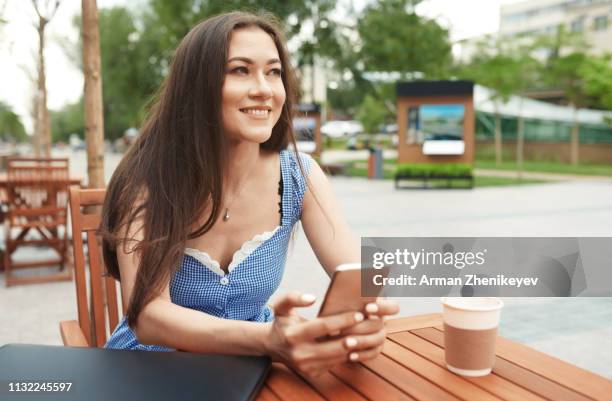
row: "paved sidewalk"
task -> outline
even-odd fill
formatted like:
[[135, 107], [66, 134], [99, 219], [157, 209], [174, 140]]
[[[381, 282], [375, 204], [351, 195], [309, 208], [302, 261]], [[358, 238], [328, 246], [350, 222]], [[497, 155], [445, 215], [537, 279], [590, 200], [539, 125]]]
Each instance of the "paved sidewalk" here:
[[[396, 191], [391, 181], [372, 181], [360, 178], [332, 177], [331, 182], [347, 221], [357, 236], [612, 236], [612, 182], [579, 181], [551, 183], [539, 185], [479, 188], [471, 190]], [[567, 299], [529, 298], [525, 299], [505, 299], [506, 305], [502, 314], [501, 334], [608, 377], [612, 379], [612, 298]], [[0, 344], [17, 343], [61, 344], [58, 321], [77, 318], [74, 283], [54, 283], [6, 288], [0, 274]], [[290, 248], [285, 274], [279, 292], [297, 289], [315, 294], [318, 298], [316, 306], [300, 312], [309, 317], [315, 316], [329, 279], [320, 267], [303, 233], [299, 231]], [[402, 316], [441, 311], [439, 300], [432, 298], [401, 298], [400, 303]], [[84, 155], [77, 154], [72, 168], [84, 160]]]

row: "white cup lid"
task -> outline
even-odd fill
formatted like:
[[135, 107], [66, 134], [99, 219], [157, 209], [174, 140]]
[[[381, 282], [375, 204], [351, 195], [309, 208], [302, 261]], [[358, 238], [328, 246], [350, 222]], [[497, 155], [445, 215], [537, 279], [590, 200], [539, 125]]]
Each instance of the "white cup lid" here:
[[471, 311], [478, 312], [493, 311], [501, 309], [504, 305], [501, 299], [493, 297], [442, 297], [441, 301], [444, 306], [447, 307], [464, 311]]

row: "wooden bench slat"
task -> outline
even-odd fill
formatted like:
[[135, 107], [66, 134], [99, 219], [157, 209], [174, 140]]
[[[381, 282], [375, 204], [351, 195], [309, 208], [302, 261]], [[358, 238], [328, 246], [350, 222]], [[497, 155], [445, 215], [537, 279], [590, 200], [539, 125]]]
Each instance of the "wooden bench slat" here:
[[[493, 373], [504, 378], [541, 396], [553, 400], [580, 401], [589, 401], [591, 399], [544, 377], [500, 357], [496, 357]], [[412, 330], [411, 332], [416, 335], [443, 348], [444, 344], [443, 332], [433, 328], [428, 328]]]
[[[345, 383], [353, 388], [369, 400], [384, 401], [417, 401], [405, 392], [405, 390], [399, 388], [389, 382], [386, 376], [381, 377], [380, 375], [360, 364], [346, 364], [332, 370], [333, 374]], [[384, 363], [385, 356], [381, 355], [374, 360], [380, 360]], [[405, 370], [402, 367], [396, 364], [401, 370]], [[388, 363], [394, 363], [387, 358]]]
[[[495, 374], [491, 374], [486, 376], [473, 378], [465, 377], [463, 379], [507, 401], [546, 401], [547, 399], [533, 393]], [[444, 369], [446, 368], [444, 353], [444, 349], [436, 345], [409, 332], [403, 332], [390, 335], [390, 339], [415, 352]]]
[[316, 391], [300, 378], [283, 365], [274, 362], [266, 383], [273, 392], [283, 401], [326, 401]]
[[461, 399], [467, 400], [490, 401], [500, 401], [503, 399], [491, 393], [486, 391], [461, 377], [454, 374], [442, 367], [427, 359], [415, 352], [397, 343], [390, 340], [386, 340], [383, 350], [383, 354], [425, 378], [433, 383], [443, 383], [446, 390]]
[[384, 355], [380, 355], [377, 359], [363, 362], [363, 365], [399, 388], [406, 393], [418, 400], [437, 401], [461, 401], [454, 395], [411, 370]]

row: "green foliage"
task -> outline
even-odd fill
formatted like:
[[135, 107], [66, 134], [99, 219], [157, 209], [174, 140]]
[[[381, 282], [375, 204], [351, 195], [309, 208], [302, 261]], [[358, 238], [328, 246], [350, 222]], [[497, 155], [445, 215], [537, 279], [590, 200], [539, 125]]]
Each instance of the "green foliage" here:
[[83, 139], [85, 130], [84, 123], [84, 110], [83, 101], [81, 98], [78, 102], [64, 106], [60, 111], [51, 111], [50, 116], [53, 142], [59, 141], [68, 142], [71, 134], [76, 134]]
[[361, 105], [357, 114], [357, 118], [362, 124], [366, 133], [375, 134], [379, 126], [384, 123], [389, 114], [383, 103], [370, 95], [366, 95]]
[[588, 58], [587, 54], [583, 52], [576, 52], [561, 56], [551, 60], [547, 75], [550, 82], [563, 90], [565, 96], [573, 107], [582, 107], [587, 106], [588, 99], [586, 95], [584, 78], [582, 72], [586, 65]]
[[142, 36], [136, 27], [136, 22], [126, 8], [116, 7], [109, 9], [101, 9], [99, 15], [99, 21], [103, 87], [103, 97], [105, 136], [111, 139], [115, 139], [121, 137], [127, 128], [139, 125], [142, 117], [142, 111], [144, 106], [153, 94], [161, 79], [159, 68], [159, 61], [151, 53], [155, 48], [151, 43], [152, 38]]
[[4, 140], [12, 140], [20, 142], [22, 141], [26, 141], [28, 138], [22, 123], [18, 115], [11, 110], [10, 106], [0, 102], [0, 138]]
[[363, 45], [359, 53], [364, 65], [365, 70], [377, 71], [422, 72], [426, 78], [440, 78], [446, 76], [451, 63], [451, 47], [447, 30], [443, 28], [436, 22], [417, 15], [414, 11], [414, 7], [419, 1], [393, 0], [375, 2], [366, 9], [358, 24], [358, 31]]
[[612, 109], [612, 54], [608, 54], [598, 57], [589, 57], [581, 67], [580, 73], [584, 80], [584, 89], [586, 94], [593, 97], [595, 101], [595, 106], [607, 109]]
[[472, 176], [473, 170], [472, 165], [462, 164], [427, 164], [397, 164], [396, 173], [394, 174], [405, 177], [429, 177], [433, 178], [438, 177], [467, 177]]
[[495, 39], [487, 38], [477, 44], [477, 53], [467, 65], [460, 66], [458, 73], [460, 77], [471, 79], [482, 85], [494, 90], [493, 101], [506, 103], [512, 94], [516, 94], [536, 83], [537, 62], [531, 55], [531, 48], [519, 44], [509, 39]]

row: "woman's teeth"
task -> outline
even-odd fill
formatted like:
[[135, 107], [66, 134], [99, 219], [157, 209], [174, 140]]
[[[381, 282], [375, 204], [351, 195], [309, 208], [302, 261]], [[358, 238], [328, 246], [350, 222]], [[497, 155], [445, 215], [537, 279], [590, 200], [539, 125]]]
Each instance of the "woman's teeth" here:
[[266, 115], [270, 112], [269, 110], [251, 109], [241, 109], [241, 111], [248, 114], [259, 115], [261, 116]]

